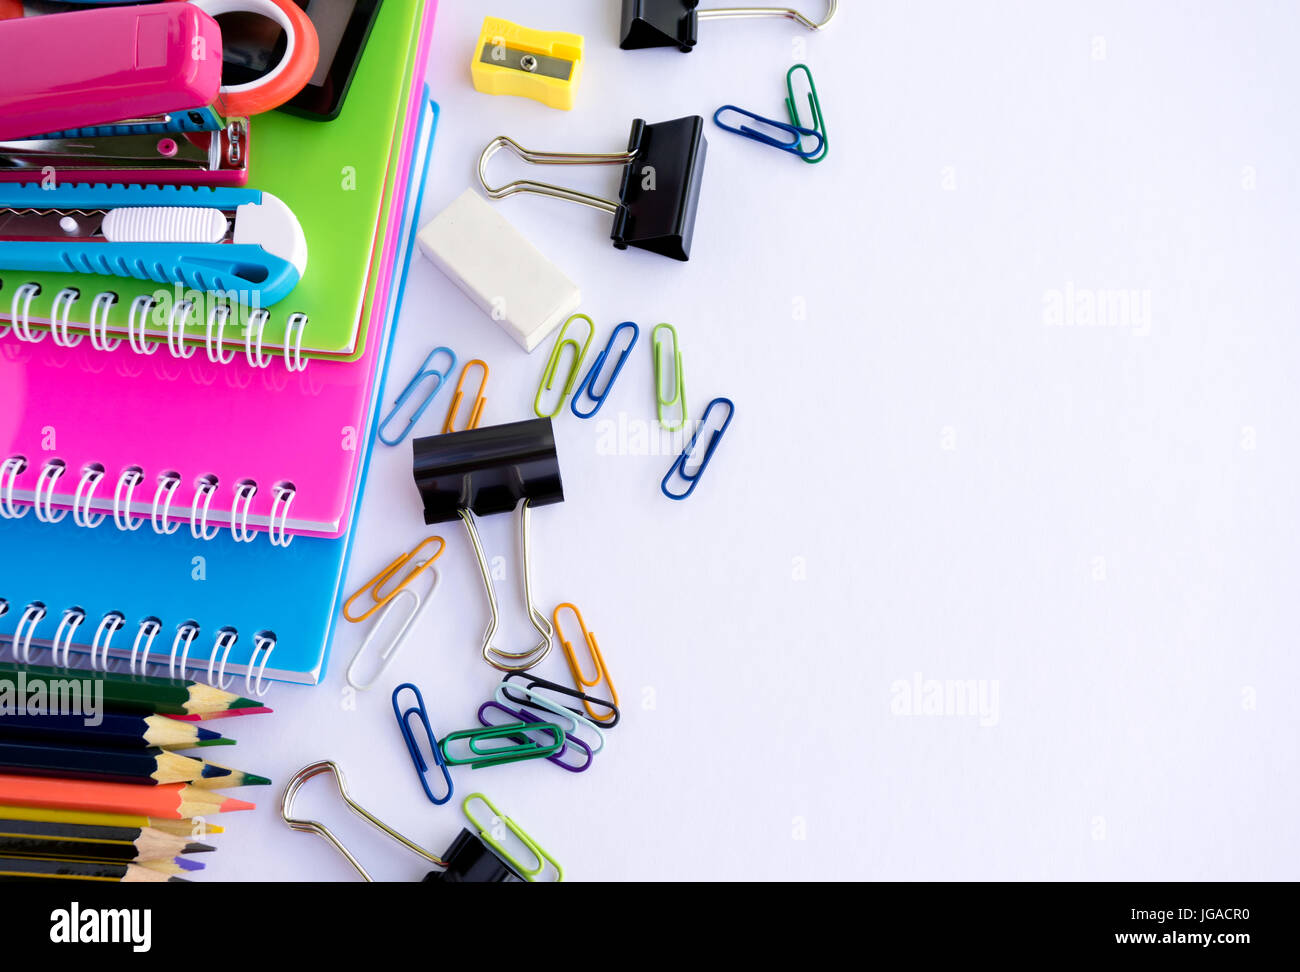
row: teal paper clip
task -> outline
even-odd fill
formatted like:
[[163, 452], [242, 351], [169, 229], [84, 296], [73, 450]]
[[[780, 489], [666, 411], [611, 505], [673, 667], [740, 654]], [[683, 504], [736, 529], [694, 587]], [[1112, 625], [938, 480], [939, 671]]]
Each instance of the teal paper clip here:
[[[548, 756], [559, 751], [565, 744], [565, 734], [562, 728], [552, 723], [540, 722], [534, 723], [516, 722], [449, 733], [438, 744], [447, 766], [468, 765], [474, 769]], [[450, 743], [465, 739], [469, 754], [458, 758], [450, 752]], [[533, 731], [546, 732], [552, 736], [553, 742], [546, 745], [525, 735]], [[491, 741], [505, 738], [514, 745], [488, 745]]]

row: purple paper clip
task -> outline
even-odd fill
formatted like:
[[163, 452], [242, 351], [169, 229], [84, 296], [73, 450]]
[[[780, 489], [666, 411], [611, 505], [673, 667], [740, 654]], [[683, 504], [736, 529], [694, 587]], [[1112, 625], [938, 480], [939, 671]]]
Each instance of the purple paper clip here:
[[[566, 735], [563, 748], [545, 758], [566, 771], [577, 773], [586, 771], [592, 764], [595, 754], [584, 741], [573, 736]], [[541, 723], [545, 721], [525, 709], [515, 710], [493, 700], [482, 704], [478, 711], [478, 718], [482, 726], [489, 727], [499, 724], [490, 723], [485, 714], [488, 709], [496, 709], [506, 714], [514, 721], [532, 723]], [[571, 744], [586, 753], [586, 761], [578, 767], [563, 761], [563, 757]]]

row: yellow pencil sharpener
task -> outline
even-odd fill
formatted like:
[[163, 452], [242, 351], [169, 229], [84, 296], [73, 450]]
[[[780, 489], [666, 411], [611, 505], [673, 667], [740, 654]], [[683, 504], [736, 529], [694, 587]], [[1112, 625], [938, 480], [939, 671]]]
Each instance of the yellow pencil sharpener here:
[[494, 95], [514, 95], [530, 98], [554, 108], [566, 110], [572, 109], [581, 73], [584, 38], [580, 35], [562, 32], [534, 30], [503, 19], [488, 17], [484, 21], [471, 67], [472, 82], [478, 91]]

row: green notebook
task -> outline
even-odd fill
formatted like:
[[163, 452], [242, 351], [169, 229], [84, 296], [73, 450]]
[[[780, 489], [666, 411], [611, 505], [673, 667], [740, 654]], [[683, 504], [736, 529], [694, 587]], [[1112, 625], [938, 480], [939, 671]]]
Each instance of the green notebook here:
[[[361, 312], [368, 288], [376, 241], [386, 222], [390, 170], [397, 159], [398, 115], [410, 85], [414, 37], [424, 11], [424, 0], [384, 0], [339, 118], [324, 123], [273, 111], [252, 119], [249, 188], [267, 191], [283, 200], [296, 214], [308, 243], [308, 264], [302, 280], [288, 298], [268, 308], [265, 323], [251, 332], [244, 322], [257, 317], [244, 308], [226, 324], [219, 341], [227, 354], [259, 350], [265, 357], [282, 355], [287, 343], [293, 355], [354, 361], [364, 352], [366, 336]], [[111, 292], [118, 297], [105, 317], [109, 338], [126, 337], [132, 304], [138, 296], [152, 296], [157, 301], [136, 334], [154, 342], [167, 342], [170, 311], [186, 290], [133, 279], [102, 275], [0, 272], [0, 321], [9, 321], [13, 291], [26, 282], [40, 285], [41, 291], [31, 302], [27, 317], [32, 330], [48, 330], [55, 297], [67, 288], [80, 292], [68, 315], [68, 331], [85, 334], [96, 295]], [[185, 342], [217, 352], [218, 334], [209, 334], [206, 316], [196, 309], [184, 326]]]

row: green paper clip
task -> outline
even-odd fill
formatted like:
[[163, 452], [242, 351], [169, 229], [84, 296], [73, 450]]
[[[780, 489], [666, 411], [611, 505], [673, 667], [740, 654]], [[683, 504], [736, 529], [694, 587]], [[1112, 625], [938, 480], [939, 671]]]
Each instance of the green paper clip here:
[[[463, 811], [483, 842], [512, 867], [528, 882], [537, 882], [548, 862], [554, 869], [556, 874], [555, 882], [563, 881], [563, 868], [540, 845], [507, 816], [502, 814], [483, 793], [472, 793], [466, 797], [462, 804]], [[534, 867], [526, 867], [514, 856], [508, 852], [503, 843], [486, 827], [477, 820], [470, 811], [469, 804], [476, 799], [481, 800], [493, 815], [493, 824], [499, 821], [532, 853], [536, 863]]]
[[[682, 356], [676, 330], [671, 324], [662, 323], [655, 326], [652, 332], [652, 350], [654, 362], [658, 421], [663, 428], [670, 431], [680, 429], [686, 424], [688, 417]], [[674, 360], [673, 391], [672, 397], [665, 397], [663, 378], [664, 366], [664, 356], [661, 352], [661, 342], [658, 335], [661, 328], [666, 328], [672, 335], [671, 343], [672, 347], [670, 354]], [[681, 417], [676, 424], [670, 424], [664, 418], [665, 408], [680, 406]]]
[[[816, 87], [810, 69], [804, 64], [800, 63], [793, 66], [787, 73], [787, 95], [786, 105], [792, 124], [798, 128], [805, 128], [817, 132], [822, 138], [822, 150], [809, 157], [803, 157], [803, 161], [810, 164], [816, 164], [825, 159], [829, 151], [829, 139]], [[794, 91], [793, 76], [799, 69], [803, 71], [808, 80], [810, 91], [808, 98], [811, 114], [811, 124], [805, 126], [800, 119]]]
[[[541, 722], [517, 722], [452, 732], [442, 738], [438, 744], [447, 765], [469, 765], [473, 769], [550, 756], [565, 746], [565, 733], [557, 724]], [[460, 739], [467, 740], [469, 756], [456, 758], [449, 750], [449, 744]], [[532, 731], [549, 732], [555, 742], [544, 745], [527, 736]], [[515, 745], [481, 748], [480, 743], [504, 737], [510, 738]]]
[[[535, 398], [534, 411], [539, 418], [552, 418], [562, 410], [578, 379], [581, 364], [585, 357], [595, 333], [595, 325], [591, 318], [583, 314], [574, 314], [565, 322], [558, 335]], [[575, 356], [572, 362], [557, 405], [551, 413], [542, 412], [541, 400], [544, 393], [552, 388], [562, 353], [566, 346], [571, 346], [574, 350]], [[568, 326], [576, 319], [585, 320], [589, 327], [589, 333], [585, 341], [580, 347], [575, 340], [565, 338]]]

